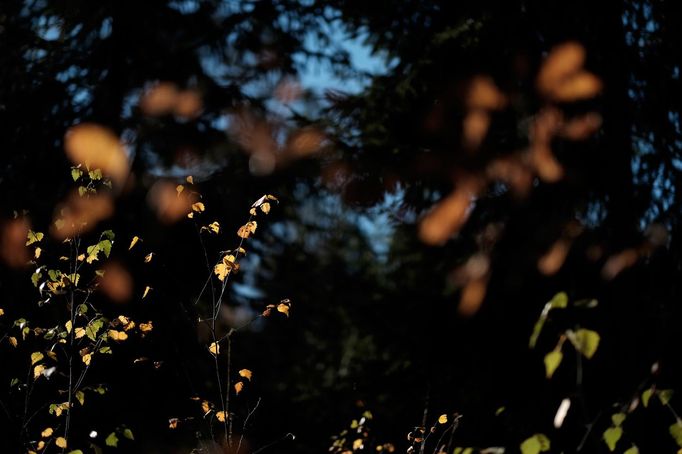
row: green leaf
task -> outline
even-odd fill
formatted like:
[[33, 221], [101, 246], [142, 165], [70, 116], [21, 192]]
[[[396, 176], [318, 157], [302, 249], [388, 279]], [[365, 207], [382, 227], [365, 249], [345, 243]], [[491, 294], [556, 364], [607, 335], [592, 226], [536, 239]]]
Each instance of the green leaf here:
[[559, 350], [555, 350], [550, 352], [544, 357], [544, 361], [546, 372], [546, 376], [549, 380], [552, 377], [555, 371], [561, 363], [563, 356], [562, 352]]
[[100, 169], [94, 169], [90, 171], [89, 170], [89, 175], [90, 179], [96, 181], [101, 179], [102, 177], [102, 173]]
[[123, 436], [128, 439], [130, 440], [134, 440], [133, 432], [129, 428], [125, 428], [122, 432]]
[[117, 447], [117, 445], [119, 440], [115, 432], [113, 432], [109, 434], [105, 440], [105, 444], [108, 446], [113, 447]]
[[600, 337], [598, 333], [594, 331], [586, 329], [580, 329], [575, 332], [571, 331], [567, 331], [567, 336], [576, 349], [590, 360], [596, 352], [600, 341]]
[[37, 287], [39, 281], [42, 276], [42, 273], [38, 272], [36, 272], [32, 274], [31, 279], [32, 284], [33, 282], [34, 287]]
[[654, 391], [650, 388], [642, 392], [642, 402], [645, 408], [648, 407], [649, 401]]
[[99, 351], [101, 354], [112, 354], [112, 352], [111, 347], [107, 346], [104, 346], [100, 348]]
[[87, 188], [83, 186], [79, 186], [78, 189], [79, 196], [83, 197], [87, 192]]
[[627, 418], [625, 413], [616, 413], [611, 416], [611, 417], [613, 424], [618, 427], [622, 425], [623, 421]]
[[682, 420], [678, 419], [677, 420], [677, 421], [669, 427], [669, 431], [671, 435], [677, 444], [678, 446], [682, 448]]
[[633, 445], [629, 448], [629, 449], [624, 452], [624, 454], [639, 454], [639, 450], [637, 446]]
[[92, 342], [96, 341], [97, 334], [100, 329], [101, 329], [103, 325], [103, 321], [101, 319], [97, 319], [92, 321], [86, 326], [86, 335]]
[[[531, 349], [535, 348], [536, 344], [545, 322], [546, 317], [541, 315], [541, 316], [536, 322], [534, 326], [532, 334], [529, 342], [529, 346]], [[544, 310], [543, 313], [544, 315]]]
[[76, 181], [82, 176], [83, 172], [78, 168], [75, 168], [75, 167], [71, 169], [71, 175], [74, 182]]
[[99, 250], [103, 252], [107, 258], [108, 257], [109, 257], [111, 250], [112, 246], [112, 242], [110, 240], [106, 239], [99, 242], [98, 247], [99, 245]]
[[81, 315], [86, 314], [88, 311], [88, 306], [85, 304], [80, 304], [77, 308], [78, 314]]
[[84, 405], [85, 395], [83, 392], [83, 391], [78, 390], [80, 391], [76, 391], [75, 396], [78, 401], [82, 407]]
[[673, 394], [673, 390], [669, 389], [665, 389], [667, 390], [661, 390], [657, 391], [657, 395], [662, 405], [668, 405], [668, 404], [671, 399]]
[[522, 454], [538, 454], [541, 452], [549, 451], [550, 447], [550, 440], [543, 434], [535, 434], [521, 443], [520, 447]]
[[113, 242], [115, 235], [113, 231], [111, 230], [106, 230], [102, 232], [101, 237], [104, 237], [102, 238], [107, 239]]
[[559, 292], [549, 301], [550, 307], [553, 309], [562, 308], [566, 308], [568, 305], [568, 297], [566, 293], [564, 292]]
[[614, 451], [617, 443], [621, 437], [623, 432], [621, 427], [609, 427], [603, 434], [603, 438], [608, 447], [610, 451]]

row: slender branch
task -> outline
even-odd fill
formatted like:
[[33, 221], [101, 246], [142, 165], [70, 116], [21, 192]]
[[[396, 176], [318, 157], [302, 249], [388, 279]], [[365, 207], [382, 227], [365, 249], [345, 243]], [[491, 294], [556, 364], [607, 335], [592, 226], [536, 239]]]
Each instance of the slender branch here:
[[242, 444], [247, 427], [248, 422], [250, 418], [255, 412], [260, 404], [261, 400], [260, 396], [257, 402], [253, 409], [247, 414], [247, 416], [244, 421], [242, 429], [242, 434], [241, 434], [235, 454], [239, 454]]

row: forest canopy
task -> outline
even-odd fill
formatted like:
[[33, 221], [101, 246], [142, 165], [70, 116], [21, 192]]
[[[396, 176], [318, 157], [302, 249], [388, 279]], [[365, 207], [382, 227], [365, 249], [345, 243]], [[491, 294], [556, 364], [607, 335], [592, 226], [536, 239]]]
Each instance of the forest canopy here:
[[680, 406], [681, 301], [682, 141], [680, 126], [680, 16], [672, 1], [626, 0], [621, 2], [268, 0], [146, 0], [89, 1], [9, 0], [0, 4], [0, 445], [2, 452], [317, 453], [403, 452], [420, 453], [675, 452], [682, 449]]

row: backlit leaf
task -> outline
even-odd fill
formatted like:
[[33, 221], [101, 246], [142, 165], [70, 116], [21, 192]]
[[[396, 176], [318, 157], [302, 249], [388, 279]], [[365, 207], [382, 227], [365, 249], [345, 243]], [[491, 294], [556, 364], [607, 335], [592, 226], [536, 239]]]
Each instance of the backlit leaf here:
[[150, 321], [146, 323], [140, 323], [139, 326], [139, 330], [144, 333], [146, 333], [152, 331], [153, 327], [153, 325], [152, 321]]
[[82, 355], [81, 359], [86, 366], [89, 366], [91, 362], [92, 355], [89, 353], [85, 353], [87, 354]]
[[130, 440], [134, 440], [134, 436], [132, 430], [128, 428], [125, 428], [122, 432], [123, 436], [128, 439]]
[[84, 404], [85, 396], [84, 392], [79, 390], [80, 391], [76, 391], [75, 396], [76, 399], [80, 404], [82, 407]]
[[31, 354], [31, 365], [33, 365], [40, 361], [44, 358], [44, 355], [40, 352], [35, 352]]
[[438, 421], [439, 424], [445, 424], [448, 422], [448, 418], [446, 414], [443, 414], [439, 416]]
[[106, 445], [112, 447], [117, 447], [119, 439], [118, 438], [115, 432], [112, 432], [106, 437], [105, 442]]
[[25, 244], [27, 246], [28, 246], [34, 243], [39, 242], [44, 238], [44, 234], [41, 232], [35, 232], [31, 230], [29, 230], [27, 236], [27, 240]]
[[33, 376], [35, 381], [45, 370], [46, 369], [44, 365], [38, 364], [40, 365], [35, 366]]
[[218, 234], [220, 230], [220, 226], [218, 222], [216, 221], [215, 221], [208, 225], [209, 230], [216, 234]]
[[236, 382], [234, 386], [236, 393], [237, 394], [238, 394], [243, 390], [244, 384], [242, 381], [238, 381], [240, 382]]
[[289, 305], [288, 305], [281, 303], [277, 305], [277, 311], [282, 313], [286, 315], [288, 318], [290, 309]]
[[535, 434], [522, 442], [520, 447], [522, 454], [538, 454], [541, 452], [549, 451], [550, 447], [550, 440], [543, 434]]
[[144, 291], [143, 294], [142, 299], [144, 299], [152, 289], [150, 286], [146, 286]]
[[141, 240], [138, 236], [133, 236], [133, 237], [129, 246], [129, 250], [130, 250], [136, 245], [138, 241], [142, 241]]
[[669, 432], [677, 444], [678, 446], [682, 448], [682, 420], [678, 419], [676, 419], [678, 420], [669, 427]]
[[642, 392], [642, 402], [645, 408], [648, 407], [650, 399], [654, 392], [654, 390], [650, 388]]
[[205, 211], [205, 207], [203, 203], [201, 202], [197, 202], [192, 204], [192, 210], [196, 212], [201, 212]]
[[209, 347], [209, 351], [215, 356], [219, 354], [220, 352], [220, 347], [218, 343], [217, 342], [213, 342]]
[[67, 446], [67, 440], [63, 437], [59, 437], [55, 439], [55, 443], [57, 447], [62, 448], [66, 448]]
[[225, 422], [226, 417], [226, 413], [222, 411], [218, 412], [216, 412], [216, 418], [221, 422]]
[[270, 212], [271, 208], [270, 203], [266, 202], [261, 205], [260, 206], [261, 211], [266, 214], [267, 214]]
[[594, 331], [586, 329], [580, 329], [575, 332], [569, 331], [567, 335], [569, 339], [577, 350], [590, 360], [597, 350], [600, 341], [600, 337], [598, 333]]
[[77, 327], [75, 330], [75, 338], [78, 339], [79, 339], [85, 336], [86, 332], [86, 330], [85, 329], [81, 327]]
[[637, 446], [633, 445], [622, 454], [639, 454], [639, 450]]
[[53, 432], [53, 429], [50, 427], [48, 427], [42, 431], [41, 434], [42, 437], [45, 438], [52, 436]]
[[192, 176], [188, 176], [187, 175], [186, 180], [189, 184], [194, 184], [193, 179], [193, 177]]
[[154, 253], [153, 252], [148, 254], [147, 254], [144, 259], [144, 262], [147, 263], [151, 262], [151, 261], [153, 257]]
[[621, 427], [611, 427], [607, 429], [603, 434], [603, 438], [609, 449], [612, 453], [614, 451], [617, 443], [621, 437], [623, 431]]
[[551, 307], [551, 308], [555, 309], [556, 308], [566, 308], [568, 304], [568, 297], [566, 293], [564, 292], [559, 292], [551, 299], [549, 303]]
[[544, 357], [544, 361], [546, 372], [546, 376], [548, 379], [552, 377], [555, 371], [561, 363], [563, 356], [562, 352], [559, 350], [555, 350], [550, 352]]
[[123, 331], [112, 330], [108, 330], [107, 334], [108, 334], [109, 338], [115, 341], [120, 342], [125, 341], [128, 337], [128, 335]]
[[615, 426], [621, 426], [624, 421], [626, 417], [625, 413], [619, 413], [612, 414], [611, 418], [614, 425]]
[[252, 375], [252, 371], [248, 369], [242, 369], [238, 371], [239, 376], [240, 376], [249, 380], [250, 381], [251, 381]]
[[673, 390], [669, 389], [665, 389], [667, 390], [661, 390], [657, 391], [657, 395], [662, 405], [667, 405], [671, 399], [673, 395]]

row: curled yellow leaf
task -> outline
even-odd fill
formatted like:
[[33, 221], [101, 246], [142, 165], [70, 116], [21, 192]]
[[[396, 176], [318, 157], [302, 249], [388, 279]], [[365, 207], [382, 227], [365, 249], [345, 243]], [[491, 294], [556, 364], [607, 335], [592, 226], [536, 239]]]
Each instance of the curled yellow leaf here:
[[248, 369], [242, 369], [238, 371], [239, 376], [240, 376], [249, 380], [250, 381], [252, 377], [252, 371]]

